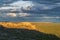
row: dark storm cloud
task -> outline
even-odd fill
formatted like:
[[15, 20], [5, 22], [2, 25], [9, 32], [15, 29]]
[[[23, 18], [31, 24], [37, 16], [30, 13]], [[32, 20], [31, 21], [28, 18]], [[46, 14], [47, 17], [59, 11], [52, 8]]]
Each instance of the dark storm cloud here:
[[[0, 19], [3, 20], [7, 20], [12, 21], [13, 20], [17, 21], [21, 20], [26, 21], [31, 21], [29, 20], [34, 21], [34, 20], [37, 21], [54, 21], [52, 20], [56, 21], [59, 21], [60, 19], [60, 10], [59, 12], [60, 6], [60, 2], [58, 2], [59, 0], [51, 0], [53, 1], [49, 0], [51, 1], [47, 0], [0, 0], [0, 16], [1, 18]], [[1, 7], [1, 5], [2, 5], [2, 6]], [[9, 20], [9, 18], [10, 18], [10, 19]], [[56, 1], [57, 1], [57, 2], [56, 2]]]

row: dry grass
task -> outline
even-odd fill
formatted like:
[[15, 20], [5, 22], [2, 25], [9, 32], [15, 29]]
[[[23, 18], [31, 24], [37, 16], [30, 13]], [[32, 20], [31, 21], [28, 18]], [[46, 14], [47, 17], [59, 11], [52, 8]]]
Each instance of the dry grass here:
[[0, 22], [0, 25], [2, 25], [7, 28], [22, 28], [32, 30], [37, 30], [45, 33], [54, 34], [60, 37], [60, 23], [56, 23], [46, 22], [15, 22], [17, 23], [13, 22]]
[[38, 30], [43, 32], [46, 33], [50, 34], [54, 34], [60, 37], [60, 23], [54, 23], [46, 22], [48, 23], [44, 22], [46, 23], [42, 22], [44, 23], [40, 22], [35, 22], [32, 24], [35, 24]]

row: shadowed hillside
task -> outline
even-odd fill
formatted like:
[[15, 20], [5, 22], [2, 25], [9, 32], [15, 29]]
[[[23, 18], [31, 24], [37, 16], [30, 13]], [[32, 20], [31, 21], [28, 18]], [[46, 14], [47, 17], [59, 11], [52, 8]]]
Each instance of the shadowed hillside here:
[[22, 29], [35, 30], [45, 33], [49, 34], [53, 34], [59, 37], [60, 37], [60, 23], [56, 23], [48, 22], [0, 22], [0, 25], [4, 25], [2, 26], [6, 28], [11, 28]]
[[0, 40], [60, 40], [60, 38], [59, 38], [56, 36], [51, 34], [47, 34], [34, 30], [22, 29], [18, 29], [14, 28], [16, 29], [12, 28], [6, 28], [1, 25], [0, 28]]

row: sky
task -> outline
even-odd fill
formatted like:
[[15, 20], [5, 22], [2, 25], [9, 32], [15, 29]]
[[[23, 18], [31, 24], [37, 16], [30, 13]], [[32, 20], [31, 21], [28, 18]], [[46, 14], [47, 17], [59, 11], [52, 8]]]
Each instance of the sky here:
[[60, 22], [60, 0], [0, 0], [0, 21], [9, 21], [16, 22], [20, 22], [24, 21], [25, 23], [25, 21], [34, 22]]

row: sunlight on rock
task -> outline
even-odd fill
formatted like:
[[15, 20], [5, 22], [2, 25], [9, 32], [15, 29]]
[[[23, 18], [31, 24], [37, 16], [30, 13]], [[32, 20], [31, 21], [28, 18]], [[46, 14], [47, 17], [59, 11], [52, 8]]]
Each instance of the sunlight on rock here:
[[28, 29], [32, 29], [30, 30], [36, 29], [36, 25], [31, 24], [33, 23], [27, 22], [22, 22], [18, 23], [8, 22], [0, 22], [0, 25], [2, 25], [7, 28], [17, 28]]

